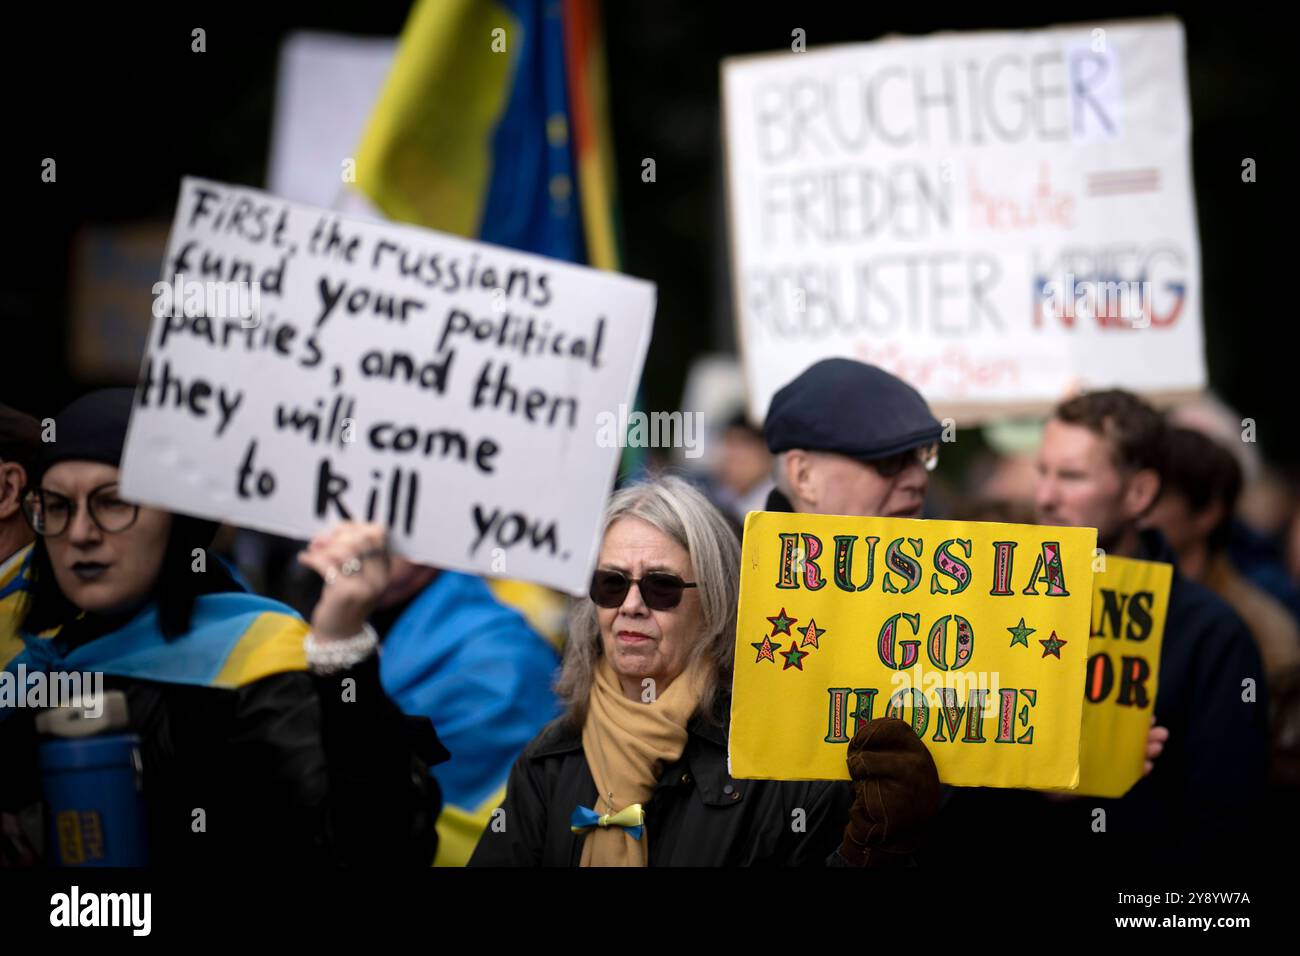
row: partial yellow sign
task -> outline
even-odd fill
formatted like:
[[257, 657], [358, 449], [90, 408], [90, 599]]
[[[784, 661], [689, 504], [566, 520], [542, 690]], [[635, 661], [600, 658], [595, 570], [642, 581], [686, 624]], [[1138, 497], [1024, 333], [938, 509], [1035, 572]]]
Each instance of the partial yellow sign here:
[[1068, 788], [1077, 784], [1083, 684], [1092, 600], [1095, 530], [995, 523], [852, 517], [755, 512], [745, 522], [730, 735], [731, 773], [741, 779], [847, 779], [846, 746], [862, 723], [880, 715], [906, 719], [932, 752], [943, 782], [965, 786]]
[[1084, 688], [1085, 700], [1080, 751], [1080, 794], [1106, 797], [1121, 797], [1142, 777], [1147, 733], [1151, 724], [1173, 569], [1169, 564], [1106, 556], [1103, 568], [1095, 575], [1089, 647]]

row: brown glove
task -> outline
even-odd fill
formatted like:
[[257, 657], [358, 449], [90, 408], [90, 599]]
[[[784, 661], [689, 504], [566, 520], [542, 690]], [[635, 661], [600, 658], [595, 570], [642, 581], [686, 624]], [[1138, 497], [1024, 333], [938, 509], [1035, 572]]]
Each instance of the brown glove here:
[[850, 809], [850, 817], [839, 852], [852, 866], [883, 867], [905, 862], [913, 851], [926, 823], [938, 809], [940, 783], [933, 758], [907, 722], [894, 718], [878, 718], [865, 722], [848, 745], [847, 763], [856, 797]]

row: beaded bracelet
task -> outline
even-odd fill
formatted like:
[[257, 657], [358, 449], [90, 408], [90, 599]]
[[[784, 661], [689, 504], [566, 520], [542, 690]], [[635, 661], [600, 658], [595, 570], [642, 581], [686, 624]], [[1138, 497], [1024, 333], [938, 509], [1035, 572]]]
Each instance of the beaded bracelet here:
[[304, 644], [309, 669], [315, 674], [326, 675], [349, 669], [364, 660], [377, 649], [379, 643], [377, 634], [371, 625], [366, 622], [361, 633], [347, 639], [324, 642], [317, 641], [314, 634], [309, 633], [306, 638]]

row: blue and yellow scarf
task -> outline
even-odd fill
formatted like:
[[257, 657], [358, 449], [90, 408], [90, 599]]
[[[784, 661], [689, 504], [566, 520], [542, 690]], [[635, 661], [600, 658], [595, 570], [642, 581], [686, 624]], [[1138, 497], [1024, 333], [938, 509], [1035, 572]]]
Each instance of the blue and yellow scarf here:
[[[169, 641], [158, 626], [158, 606], [153, 602], [121, 627], [69, 650], [57, 632], [50, 637], [21, 633], [24, 649], [5, 665], [4, 670], [16, 675], [20, 666], [27, 672], [95, 672], [143, 680], [223, 688], [238, 688], [275, 673], [306, 670], [304, 639], [310, 628], [290, 607], [260, 596], [239, 591], [200, 595], [195, 602], [189, 631]], [[8, 711], [0, 706], [0, 720]]]

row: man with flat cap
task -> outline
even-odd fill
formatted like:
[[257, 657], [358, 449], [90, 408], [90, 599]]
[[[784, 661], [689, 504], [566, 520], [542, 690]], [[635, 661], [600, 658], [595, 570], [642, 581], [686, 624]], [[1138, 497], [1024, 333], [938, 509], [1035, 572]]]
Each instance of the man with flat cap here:
[[[938, 445], [943, 429], [917, 390], [884, 370], [849, 359], [833, 358], [817, 362], [776, 393], [769, 407], [764, 431], [771, 451], [778, 456], [777, 487], [769, 497], [767, 510], [872, 517], [921, 518], [929, 474], [938, 462]], [[992, 801], [1017, 800], [1021, 794], [993, 790], [943, 787], [939, 814], [920, 819], [909, 844], [912, 858], [928, 864], [945, 861], [951, 847], [963, 845]], [[1164, 728], [1154, 728], [1148, 734], [1148, 756], [1154, 759], [1163, 750]], [[911, 789], [904, 785], [898, 792], [901, 797]], [[927, 845], [917, 846], [918, 837]]]
[[763, 430], [770, 450], [778, 456], [775, 488], [769, 497], [766, 510], [838, 515], [921, 518], [930, 473], [936, 465], [943, 426], [931, 413], [923, 397], [912, 386], [880, 368], [846, 358], [828, 358], [815, 363], [773, 395]]
[[[776, 488], [770, 493], [766, 510], [821, 514], [921, 518], [929, 473], [936, 465], [942, 428], [916, 389], [882, 369], [849, 359], [831, 358], [817, 362], [774, 394], [763, 429], [769, 448], [777, 457]], [[863, 858], [909, 860], [921, 849], [929, 823], [938, 808], [939, 779], [932, 757], [906, 722], [885, 716], [864, 723], [849, 745], [849, 761], [863, 761], [852, 782], [861, 804], [880, 808], [875, 818], [891, 821], [887, 827], [871, 826], [869, 821], [852, 814], [839, 855], [853, 863]], [[889, 747], [866, 745], [871, 733], [889, 741]]]

